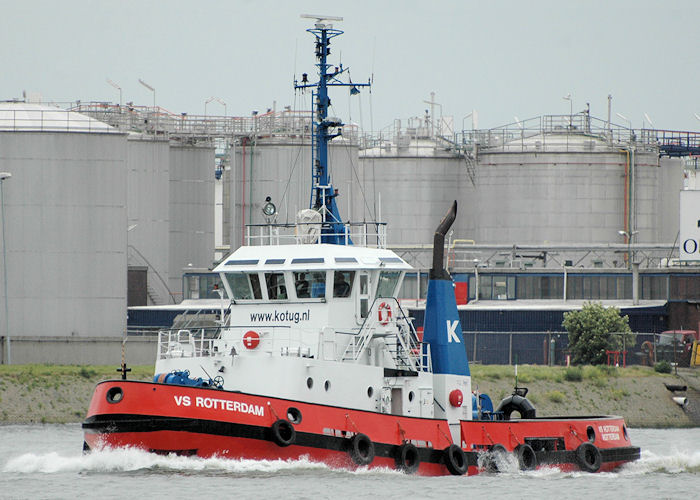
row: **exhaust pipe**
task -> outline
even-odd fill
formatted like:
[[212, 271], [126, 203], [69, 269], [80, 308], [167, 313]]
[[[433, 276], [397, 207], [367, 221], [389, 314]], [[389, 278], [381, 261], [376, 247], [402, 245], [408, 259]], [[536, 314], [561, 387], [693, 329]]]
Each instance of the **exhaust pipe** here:
[[456, 199], [447, 213], [440, 223], [434, 234], [433, 251], [433, 262], [430, 274], [430, 279], [449, 280], [450, 276], [444, 268], [444, 242], [446, 234], [456, 219], [457, 205]]
[[680, 406], [685, 409], [687, 405], [688, 401], [687, 397], [683, 397], [677, 396], [672, 398], [674, 402]]

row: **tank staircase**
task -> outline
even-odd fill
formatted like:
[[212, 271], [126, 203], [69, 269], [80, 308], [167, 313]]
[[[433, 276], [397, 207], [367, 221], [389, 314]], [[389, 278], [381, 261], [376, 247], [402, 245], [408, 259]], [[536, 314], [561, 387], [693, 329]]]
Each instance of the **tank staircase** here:
[[474, 158], [470, 153], [466, 152], [462, 152], [460, 156], [464, 159], [467, 174], [473, 186], [476, 186], [476, 162]]

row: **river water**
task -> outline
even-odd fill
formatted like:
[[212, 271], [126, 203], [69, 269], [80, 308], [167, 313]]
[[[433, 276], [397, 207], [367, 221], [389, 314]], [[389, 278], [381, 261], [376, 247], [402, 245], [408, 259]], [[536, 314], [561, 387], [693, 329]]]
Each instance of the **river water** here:
[[551, 469], [520, 473], [515, 467], [511, 472], [473, 476], [428, 478], [405, 475], [391, 470], [339, 470], [302, 460], [293, 462], [204, 459], [194, 457], [158, 456], [135, 450], [106, 451], [82, 455], [82, 432], [78, 424], [66, 425], [22, 425], [0, 426], [0, 498], [36, 499], [111, 498], [273, 498], [297, 499], [386, 498], [434, 499], [453, 498], [592, 498], [628, 498], [632, 499], [697, 498], [700, 487], [700, 428], [663, 430], [630, 429], [631, 441], [642, 448], [642, 459], [614, 473], [564, 473]]

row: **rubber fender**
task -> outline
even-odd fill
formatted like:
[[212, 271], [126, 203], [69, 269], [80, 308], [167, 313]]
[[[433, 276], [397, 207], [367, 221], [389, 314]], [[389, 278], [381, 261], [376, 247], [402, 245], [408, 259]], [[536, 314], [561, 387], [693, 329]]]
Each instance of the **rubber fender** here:
[[527, 471], [536, 470], [538, 463], [537, 458], [533, 448], [527, 444], [521, 444], [516, 447], [514, 451], [517, 457], [520, 470]]
[[505, 446], [501, 444], [494, 444], [489, 451], [487, 455], [484, 463], [484, 467], [486, 471], [494, 473], [501, 472], [499, 465], [509, 453]]
[[417, 447], [411, 443], [403, 443], [398, 449], [396, 456], [396, 468], [408, 474], [412, 474], [418, 470], [420, 463], [419, 453]]
[[504, 398], [499, 404], [496, 410], [498, 412], [503, 412], [503, 420], [510, 420], [511, 414], [515, 411], [520, 413], [522, 419], [531, 419], [536, 417], [536, 412], [535, 408], [527, 398], [517, 395], [511, 395], [511, 396]]
[[286, 447], [294, 443], [296, 436], [296, 431], [289, 421], [282, 419], [277, 419], [272, 425], [270, 429], [271, 431], [272, 440], [280, 447]]
[[366, 434], [359, 433], [348, 439], [349, 454], [354, 463], [358, 465], [369, 465], [374, 460], [375, 452], [374, 444]]
[[445, 465], [450, 473], [453, 475], [463, 475], [467, 472], [468, 466], [465, 453], [460, 447], [454, 444], [452, 444], [443, 451], [443, 458]]
[[589, 442], [584, 442], [576, 449], [575, 454], [576, 462], [583, 471], [594, 473], [598, 471], [602, 464], [602, 458], [600, 450], [596, 446]]

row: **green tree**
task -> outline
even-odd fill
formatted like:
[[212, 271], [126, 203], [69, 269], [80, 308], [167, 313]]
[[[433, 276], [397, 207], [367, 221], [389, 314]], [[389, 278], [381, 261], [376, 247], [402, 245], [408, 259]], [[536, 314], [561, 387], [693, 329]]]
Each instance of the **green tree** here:
[[620, 310], [614, 307], [605, 307], [600, 303], [589, 303], [584, 303], [581, 310], [566, 312], [564, 316], [563, 327], [567, 330], [569, 338], [569, 349], [573, 357], [572, 362], [576, 364], [603, 364], [607, 362], [606, 350], [614, 350], [621, 351], [623, 346], [623, 335], [626, 346], [632, 346], [634, 341], [628, 322], [628, 316], [621, 316]]

